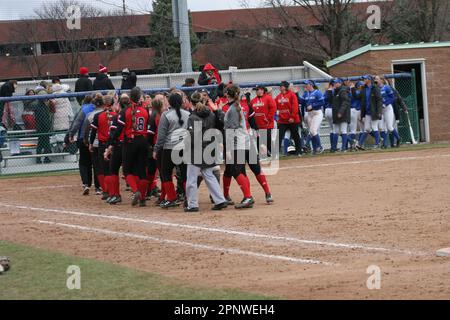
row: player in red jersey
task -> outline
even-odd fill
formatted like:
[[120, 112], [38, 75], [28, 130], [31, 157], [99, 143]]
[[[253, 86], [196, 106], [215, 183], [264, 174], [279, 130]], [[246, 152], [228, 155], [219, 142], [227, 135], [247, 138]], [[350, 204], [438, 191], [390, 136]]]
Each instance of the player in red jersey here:
[[[124, 130], [124, 154], [123, 165], [127, 173], [126, 180], [133, 193], [132, 202], [133, 206], [139, 205], [143, 206], [147, 205], [145, 199], [148, 182], [146, 178], [147, 174], [148, 138], [149, 115], [147, 109], [141, 106], [142, 100], [142, 92], [140, 88], [136, 87], [131, 90], [130, 95], [130, 105], [120, 113], [114, 126], [117, 127], [114, 131], [112, 128], [110, 134], [113, 141], [117, 139]], [[113, 145], [108, 147], [112, 149]]]

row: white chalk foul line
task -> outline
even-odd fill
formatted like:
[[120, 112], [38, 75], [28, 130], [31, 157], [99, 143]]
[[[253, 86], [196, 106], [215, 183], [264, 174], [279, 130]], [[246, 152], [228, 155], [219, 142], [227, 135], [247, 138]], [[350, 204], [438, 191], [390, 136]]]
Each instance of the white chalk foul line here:
[[48, 212], [81, 216], [122, 221], [143, 223], [156, 225], [173, 228], [179, 228], [203, 231], [233, 235], [251, 238], [256, 238], [281, 241], [297, 243], [309, 245], [324, 246], [348, 249], [358, 249], [362, 250], [383, 252], [390, 253], [397, 253], [416, 256], [429, 255], [426, 253], [400, 249], [379, 247], [364, 245], [362, 244], [342, 243], [327, 241], [312, 240], [281, 236], [248, 232], [219, 228], [215, 228], [196, 225], [192, 225], [175, 223], [154, 220], [140, 219], [111, 215], [102, 215], [91, 213], [55, 209], [39, 208], [6, 204], [0, 202], [0, 207], [7, 207], [26, 210]]
[[41, 220], [38, 220], [39, 223], [44, 224], [68, 228], [79, 230], [87, 232], [104, 234], [119, 237], [125, 237], [149, 241], [153, 241], [168, 244], [191, 247], [197, 249], [222, 252], [226, 252], [230, 254], [244, 255], [259, 258], [273, 260], [278, 260], [301, 264], [319, 264], [329, 266], [333, 266], [337, 264], [317, 260], [296, 258], [285, 256], [265, 254], [263, 253], [248, 251], [237, 249], [223, 247], [219, 247], [182, 241], [173, 240], [138, 234], [126, 232], [119, 232], [106, 229], [102, 229], [69, 224], [59, 223]]
[[355, 161], [348, 161], [342, 162], [326, 163], [307, 165], [292, 166], [284, 167], [279, 168], [278, 170], [302, 169], [322, 167], [336, 166], [343, 165], [350, 165], [372, 163], [386, 162], [405, 161], [417, 160], [432, 159], [437, 158], [450, 157], [450, 154], [446, 154], [442, 155], [425, 156], [405, 157], [388, 158], [378, 159], [363, 160]]

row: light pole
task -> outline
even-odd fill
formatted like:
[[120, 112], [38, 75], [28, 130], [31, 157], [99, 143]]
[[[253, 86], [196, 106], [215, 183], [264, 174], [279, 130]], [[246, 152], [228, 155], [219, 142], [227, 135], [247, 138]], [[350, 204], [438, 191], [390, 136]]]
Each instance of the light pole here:
[[174, 36], [179, 38], [181, 52], [182, 72], [192, 72], [192, 60], [191, 53], [190, 32], [190, 28], [188, 12], [187, 0], [172, 0], [174, 33]]

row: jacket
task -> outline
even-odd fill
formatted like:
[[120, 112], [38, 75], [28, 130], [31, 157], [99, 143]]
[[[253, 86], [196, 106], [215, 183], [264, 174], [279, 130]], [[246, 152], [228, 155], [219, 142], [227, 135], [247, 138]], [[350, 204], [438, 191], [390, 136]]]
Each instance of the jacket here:
[[[377, 86], [373, 85], [370, 87], [364, 86], [361, 92], [361, 118], [364, 118], [367, 114], [371, 116], [372, 120], [380, 120], [382, 111], [383, 102], [380, 90]], [[368, 97], [366, 92], [370, 91], [370, 96]], [[367, 105], [367, 101], [370, 101], [370, 106]]]
[[272, 97], [265, 93], [262, 97], [256, 97], [252, 99], [250, 104], [253, 109], [254, 113], [254, 118], [258, 129], [274, 129], [274, 118], [277, 108], [275, 101]]
[[178, 146], [180, 142], [182, 142], [187, 133], [186, 129], [190, 113], [188, 111], [181, 109], [181, 119], [183, 120], [183, 124], [184, 125], [180, 126], [178, 117], [177, 113], [175, 109], [170, 109], [164, 112], [161, 116], [158, 129], [158, 135], [156, 143], [154, 147], [154, 151], [158, 152], [162, 149], [173, 149]]
[[298, 100], [296, 94], [289, 90], [284, 94], [280, 93], [275, 100], [278, 112], [278, 124], [290, 124], [289, 119], [295, 120], [291, 123], [296, 123], [296, 124], [300, 123], [299, 107]]
[[[187, 128], [191, 139], [185, 139], [185, 143], [189, 141], [189, 145], [186, 145], [185, 150], [189, 147], [191, 151], [189, 159], [187, 160], [187, 164], [192, 164], [199, 167], [206, 168], [217, 166], [218, 160], [217, 158], [218, 154], [215, 153], [215, 148], [205, 154], [205, 149], [210, 145], [218, 146], [218, 142], [216, 136], [220, 138], [222, 137], [221, 130], [223, 130], [224, 124], [224, 113], [220, 110], [215, 111], [213, 112], [208, 109], [198, 112], [195, 109], [189, 117]], [[216, 134], [208, 140], [204, 138], [205, 131], [217, 129]]]
[[[205, 85], [218, 84], [222, 83], [222, 80], [220, 75], [218, 71], [212, 64], [208, 63], [209, 64], [206, 64], [203, 70], [198, 79], [198, 84], [201, 85]], [[208, 76], [207, 71], [213, 71], [213, 76], [211, 77]]]
[[93, 90], [115, 90], [115, 88], [112, 82], [107, 75], [103, 73], [99, 73], [94, 81], [93, 86]]
[[[55, 113], [53, 119], [53, 131], [65, 131], [69, 129], [72, 121], [74, 117], [72, 106], [70, 100], [67, 98], [55, 98]], [[52, 86], [53, 94], [60, 94], [65, 93], [71, 88], [67, 85], [63, 84], [56, 84]]]
[[137, 77], [135, 72], [132, 72], [130, 75], [125, 78], [122, 79], [121, 88], [121, 90], [130, 90], [136, 87], [137, 81]]
[[324, 106], [325, 102], [323, 95], [320, 91], [316, 89], [316, 90], [309, 92], [310, 91], [305, 91], [303, 95], [300, 98], [300, 103], [305, 111], [308, 112], [308, 108], [310, 105], [313, 109], [309, 111], [315, 110], [314, 111], [322, 110]]
[[[351, 108], [350, 89], [346, 86], [342, 86], [342, 87], [335, 89], [334, 93], [332, 106], [333, 124], [350, 123], [351, 119]], [[342, 115], [339, 119], [338, 114]]]
[[83, 127], [86, 118], [90, 113], [94, 111], [95, 107], [93, 104], [85, 104], [80, 111], [77, 116], [71, 128], [70, 129], [69, 136], [73, 138], [76, 134], [78, 136], [77, 140], [83, 140], [85, 131], [85, 127]]

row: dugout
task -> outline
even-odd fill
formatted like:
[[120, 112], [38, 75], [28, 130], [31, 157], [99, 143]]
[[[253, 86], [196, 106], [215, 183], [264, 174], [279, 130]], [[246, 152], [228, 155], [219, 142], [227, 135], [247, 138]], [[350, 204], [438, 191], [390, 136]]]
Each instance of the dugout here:
[[[395, 79], [394, 85], [402, 96], [406, 95], [409, 100], [409, 104], [416, 105], [415, 112], [410, 114], [415, 133], [421, 142], [435, 142], [450, 141], [450, 114], [449, 110], [450, 92], [450, 69], [449, 65], [450, 53], [450, 42], [434, 42], [430, 43], [378, 45], [368, 45], [331, 60], [327, 64], [330, 74], [335, 77], [344, 77], [362, 74], [383, 74], [409, 72], [413, 75], [412, 79]], [[408, 90], [411, 94], [405, 94]]]

